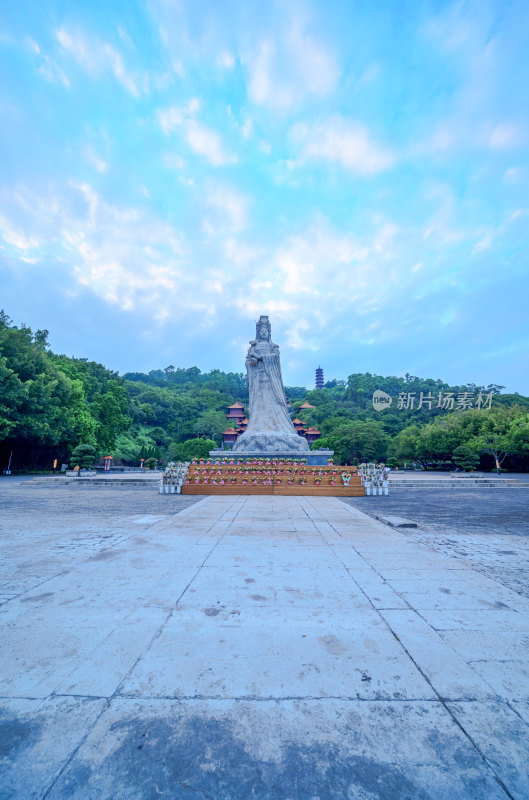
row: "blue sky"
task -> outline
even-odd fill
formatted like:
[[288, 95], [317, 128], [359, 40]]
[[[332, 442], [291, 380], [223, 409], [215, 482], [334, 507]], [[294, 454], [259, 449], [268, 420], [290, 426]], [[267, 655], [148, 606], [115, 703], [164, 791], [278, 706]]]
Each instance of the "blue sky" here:
[[529, 7], [526, 2], [339, 2], [255, 2], [150, 0], [146, 2], [21, 2], [3, 6], [0, 28], [0, 304], [15, 321], [49, 329], [54, 350], [93, 359], [122, 372], [176, 365], [243, 371], [245, 350], [259, 314], [270, 314], [274, 340], [280, 344], [286, 384], [311, 386], [319, 363], [328, 379], [362, 371], [440, 377], [452, 382], [497, 383], [529, 395], [528, 268], [529, 208]]

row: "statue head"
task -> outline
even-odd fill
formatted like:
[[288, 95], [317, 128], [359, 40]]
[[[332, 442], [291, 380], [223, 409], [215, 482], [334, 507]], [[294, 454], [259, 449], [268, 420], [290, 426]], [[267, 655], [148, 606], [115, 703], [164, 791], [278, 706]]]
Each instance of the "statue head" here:
[[260, 316], [259, 320], [256, 324], [256, 337], [257, 341], [271, 341], [271, 327], [268, 316]]

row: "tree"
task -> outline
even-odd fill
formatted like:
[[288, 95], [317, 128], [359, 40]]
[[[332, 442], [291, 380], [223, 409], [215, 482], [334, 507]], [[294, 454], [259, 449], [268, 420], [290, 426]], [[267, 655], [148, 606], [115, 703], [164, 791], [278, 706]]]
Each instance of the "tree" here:
[[327, 447], [335, 452], [334, 460], [338, 463], [346, 464], [354, 462], [379, 461], [385, 458], [390, 438], [384, 431], [380, 423], [369, 421], [364, 422], [356, 420], [340, 425], [329, 435], [320, 439], [314, 444], [313, 448]]
[[92, 445], [86, 444], [80, 444], [73, 451], [71, 457], [73, 464], [78, 465], [83, 469], [87, 469], [91, 467], [96, 459], [97, 455], [96, 449]]
[[460, 444], [461, 438], [461, 431], [457, 429], [457, 425], [449, 424], [445, 418], [441, 418], [419, 429], [419, 434], [417, 438], [415, 451], [417, 460], [426, 468], [430, 465], [432, 461], [437, 462], [450, 461], [453, 450]]
[[461, 445], [455, 449], [452, 455], [453, 460], [459, 467], [465, 471], [474, 471], [479, 464], [479, 457], [469, 446]]
[[529, 455], [529, 414], [520, 408], [520, 413], [511, 421], [507, 437], [510, 452], [517, 456], [525, 456]]
[[412, 425], [407, 427], [398, 434], [392, 441], [388, 449], [388, 456], [397, 461], [413, 460], [418, 459], [417, 447], [420, 436], [420, 428], [416, 425]]
[[508, 455], [513, 451], [513, 440], [510, 429], [516, 412], [511, 409], [499, 407], [482, 413], [478, 433], [470, 437], [467, 443], [475, 452], [487, 453], [492, 456], [497, 466], [501, 466]]
[[220, 411], [208, 410], [198, 416], [193, 425], [193, 432], [197, 435], [208, 435], [210, 439], [214, 439], [222, 434], [226, 426], [226, 414]]
[[214, 441], [210, 439], [194, 438], [196, 439], [190, 439], [182, 443], [175, 445], [172, 454], [172, 460], [183, 461], [190, 461], [194, 458], [207, 458], [209, 455], [209, 451], [216, 448], [216, 445]]

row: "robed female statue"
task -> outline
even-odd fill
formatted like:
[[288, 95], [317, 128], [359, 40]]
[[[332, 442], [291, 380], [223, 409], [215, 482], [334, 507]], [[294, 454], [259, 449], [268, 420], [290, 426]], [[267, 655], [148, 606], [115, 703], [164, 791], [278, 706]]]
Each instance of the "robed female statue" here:
[[254, 452], [267, 453], [308, 453], [309, 446], [305, 438], [299, 435], [293, 426], [287, 406], [280, 364], [279, 347], [271, 341], [271, 327], [267, 316], [261, 316], [256, 325], [256, 338], [251, 340], [246, 359], [249, 391], [249, 422], [246, 430], [238, 439], [233, 448], [233, 452], [248, 453]]

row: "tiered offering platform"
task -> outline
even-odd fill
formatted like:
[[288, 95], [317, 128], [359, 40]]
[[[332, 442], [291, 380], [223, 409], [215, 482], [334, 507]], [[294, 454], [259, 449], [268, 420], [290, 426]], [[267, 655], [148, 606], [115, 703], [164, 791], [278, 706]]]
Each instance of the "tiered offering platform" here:
[[[298, 496], [362, 496], [366, 493], [355, 468], [329, 465], [325, 466], [313, 466], [297, 462], [248, 460], [244, 464], [228, 463], [219, 464], [209, 463], [190, 465], [186, 482], [182, 487], [182, 495], [253, 495]], [[342, 473], [350, 477], [348, 485], [343, 484]]]

